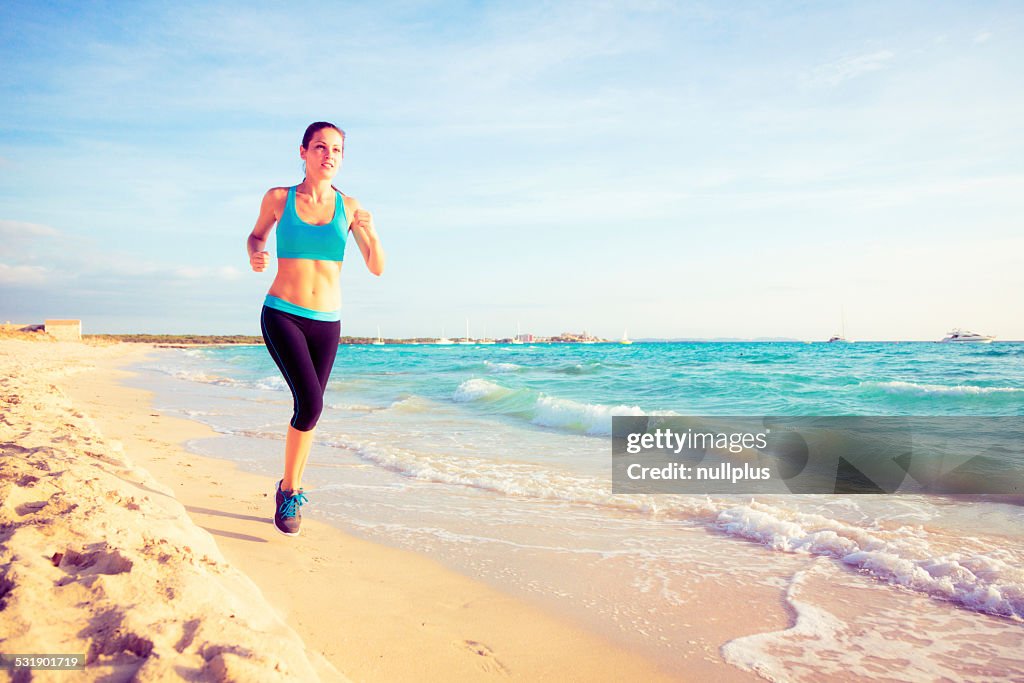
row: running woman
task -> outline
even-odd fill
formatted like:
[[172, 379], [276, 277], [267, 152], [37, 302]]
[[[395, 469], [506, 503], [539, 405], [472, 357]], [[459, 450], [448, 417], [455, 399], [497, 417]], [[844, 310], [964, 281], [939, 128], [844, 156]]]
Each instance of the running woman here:
[[301, 521], [300, 507], [307, 501], [302, 488], [302, 476], [323, 407], [323, 397], [338, 349], [341, 324], [340, 276], [348, 232], [352, 234], [370, 273], [380, 276], [386, 259], [370, 215], [355, 198], [341, 194], [331, 184], [343, 160], [345, 133], [331, 122], [315, 122], [307, 127], [298, 153], [305, 164], [305, 178], [296, 186], [271, 188], [264, 196], [256, 224], [248, 238], [247, 249], [252, 271], [263, 272], [271, 261], [265, 248], [270, 231], [277, 225], [277, 274], [265, 298], [261, 314], [261, 328], [266, 347], [282, 374], [293, 396], [293, 412], [286, 438], [284, 474], [275, 487], [274, 526], [279, 532], [291, 536], [298, 535]]

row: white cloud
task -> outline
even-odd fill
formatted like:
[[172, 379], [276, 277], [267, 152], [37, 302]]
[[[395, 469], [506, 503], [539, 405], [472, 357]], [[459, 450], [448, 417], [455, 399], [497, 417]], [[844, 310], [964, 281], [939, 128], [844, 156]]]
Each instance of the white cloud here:
[[217, 273], [222, 279], [229, 280], [237, 280], [242, 277], [242, 273], [239, 269], [232, 266], [223, 266], [217, 269]]
[[199, 279], [203, 277], [203, 270], [200, 268], [189, 266], [184, 266], [174, 269], [173, 273], [180, 278], [189, 280], [194, 279]]
[[213, 267], [187, 265], [177, 267], [161, 272], [158, 268], [154, 275], [158, 280], [162, 276], [172, 280], [187, 281], [203, 280], [212, 281], [231, 281], [240, 279], [242, 271], [232, 266], [217, 266]]
[[816, 85], [836, 86], [845, 81], [859, 77], [865, 74], [885, 68], [888, 62], [894, 58], [895, 54], [889, 50], [880, 50], [871, 53], [850, 57], [843, 58], [817, 67], [813, 69], [808, 79], [811, 84]]
[[45, 283], [47, 280], [48, 269], [39, 266], [11, 265], [0, 263], [0, 285], [36, 285]]
[[0, 238], [7, 244], [11, 239], [45, 237], [59, 236], [60, 232], [50, 226], [22, 221], [4, 219], [0, 219]]
[[992, 32], [984, 31], [977, 34], [974, 38], [974, 42], [979, 44], [987, 42], [992, 36]]

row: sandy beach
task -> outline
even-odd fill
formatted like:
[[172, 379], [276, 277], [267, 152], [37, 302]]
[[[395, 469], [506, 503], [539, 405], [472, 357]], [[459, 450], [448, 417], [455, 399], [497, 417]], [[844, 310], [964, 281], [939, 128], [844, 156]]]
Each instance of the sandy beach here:
[[[829, 516], [788, 507], [804, 501], [724, 501], [718, 506], [688, 498], [657, 503], [695, 506], [688, 517], [648, 514], [598, 503], [602, 489], [575, 488], [581, 477], [544, 480], [498, 445], [489, 445], [501, 460], [487, 479], [447, 486], [444, 464], [469, 463], [486, 474], [487, 460], [445, 453], [460, 444], [442, 438], [452, 424], [422, 411], [403, 412], [404, 398], [386, 410], [370, 410], [349, 396], [334, 398], [334, 420], [307, 484], [312, 500], [299, 537], [286, 539], [273, 529], [271, 496], [280, 449], [277, 416], [289, 407], [261, 367], [243, 384], [206, 355], [231, 356], [247, 367], [258, 362], [244, 350], [206, 351], [0, 338], [0, 654], [77, 654], [87, 662], [84, 671], [34, 671], [0, 675], [14, 681], [449, 681], [522, 680], [619, 681], [1013, 680], [1021, 674], [1017, 507], [969, 506], [891, 498], [861, 499], [854, 508], [898, 517], [866, 527], [836, 518], [856, 501], [826, 498]], [[507, 435], [512, 448], [546, 453], [572, 442], [552, 432], [533, 429]], [[396, 450], [420, 448], [407, 462], [433, 470], [399, 469], [370, 445], [357, 452], [346, 440]], [[841, 551], [779, 552], [809, 539], [837, 545]], [[222, 420], [266, 410], [227, 429], [193, 421], [212, 414]], [[365, 386], [377, 386], [395, 375], [378, 372]], [[373, 534], [376, 528], [416, 531], [406, 535]], [[534, 481], [563, 482], [562, 488], [536, 488]], [[943, 593], [944, 575], [961, 577]]]
[[[150, 408], [147, 392], [119, 385], [126, 366], [155, 351], [145, 345], [104, 345], [0, 339], [4, 407], [0, 477], [0, 651], [7, 653], [75, 653], [87, 656], [85, 672], [34, 672], [32, 680], [232, 681], [321, 680], [621, 680], [628, 677], [654, 681], [671, 678], [648, 661], [576, 625], [445, 568], [426, 557], [362, 540], [308, 519], [299, 538], [281, 538], [269, 522], [269, 480], [240, 471], [231, 464], [194, 455], [181, 446], [182, 441], [215, 435], [199, 423], [162, 416]], [[753, 680], [752, 675], [704, 660], [695, 666], [695, 679], [717, 668], [725, 680]]]

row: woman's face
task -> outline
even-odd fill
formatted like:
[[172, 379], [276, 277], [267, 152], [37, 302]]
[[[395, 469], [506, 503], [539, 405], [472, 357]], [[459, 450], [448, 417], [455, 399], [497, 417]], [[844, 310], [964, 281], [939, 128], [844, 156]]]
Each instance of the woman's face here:
[[300, 147], [300, 156], [306, 163], [306, 177], [311, 178], [333, 178], [340, 166], [342, 161], [343, 140], [339, 132], [332, 128], [324, 128], [315, 132], [307, 148]]

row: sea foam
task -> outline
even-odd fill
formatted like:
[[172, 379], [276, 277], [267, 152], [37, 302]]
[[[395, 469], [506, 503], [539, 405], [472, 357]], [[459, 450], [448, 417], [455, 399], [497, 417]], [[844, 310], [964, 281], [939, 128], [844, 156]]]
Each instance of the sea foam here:
[[980, 395], [998, 393], [1024, 392], [1024, 388], [1010, 387], [986, 387], [967, 385], [948, 385], [926, 384], [902, 381], [873, 382], [862, 382], [860, 386], [880, 389], [888, 393], [898, 394], [927, 395], [938, 394], [959, 395]]
[[482, 401], [495, 401], [499, 399], [513, 399], [504, 411], [499, 408], [497, 412], [520, 418], [526, 416], [527, 421], [538, 426], [558, 429], [565, 432], [601, 436], [611, 435], [612, 416], [639, 416], [647, 414], [641, 407], [625, 405], [604, 405], [551, 396], [531, 389], [512, 389], [486, 379], [474, 378], [461, 383], [452, 395], [452, 401], [463, 403]]

